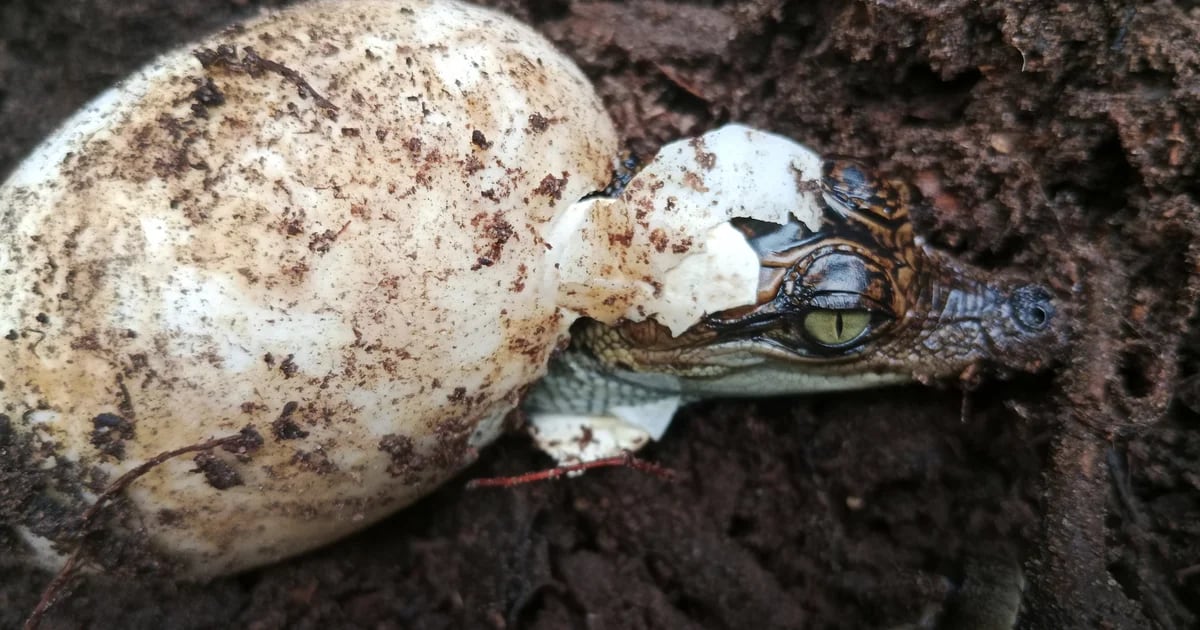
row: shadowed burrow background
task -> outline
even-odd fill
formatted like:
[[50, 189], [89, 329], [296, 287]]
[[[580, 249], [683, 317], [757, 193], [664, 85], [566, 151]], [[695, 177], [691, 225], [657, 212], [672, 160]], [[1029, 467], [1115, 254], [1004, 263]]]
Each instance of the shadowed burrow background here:
[[[488, 2], [524, 19], [551, 38], [592, 76], [631, 150], [647, 159], [666, 141], [736, 120], [790, 136], [826, 154], [851, 155], [913, 185], [928, 201], [916, 222], [931, 243], [976, 264], [1042, 281], [1070, 301], [1074, 343], [1049, 374], [987, 381], [966, 397], [955, 386], [894, 388], [871, 394], [717, 402], [689, 408], [646, 456], [682, 474], [679, 484], [619, 468], [517, 489], [464, 491], [468, 478], [530, 471], [551, 465], [521, 437], [505, 438], [442, 491], [368, 531], [309, 555], [233, 578], [188, 586], [146, 577], [80, 582], [48, 616], [45, 627], [699, 628], [970, 627], [972, 614], [1011, 595], [1021, 565], [1026, 585], [1021, 628], [1190, 626], [1200, 618], [1200, 388], [1192, 318], [1196, 299], [1200, 13], [1193, 2], [872, 1], [633, 2]], [[8, 171], [70, 112], [153, 55], [240, 16], [283, 3], [240, 0], [9, 0], [0, 7], [0, 174]], [[0, 574], [0, 628], [18, 626], [51, 576], [13, 569]], [[23, 474], [5, 461], [0, 442], [0, 503]], [[0, 527], [0, 546], [14, 544]]]

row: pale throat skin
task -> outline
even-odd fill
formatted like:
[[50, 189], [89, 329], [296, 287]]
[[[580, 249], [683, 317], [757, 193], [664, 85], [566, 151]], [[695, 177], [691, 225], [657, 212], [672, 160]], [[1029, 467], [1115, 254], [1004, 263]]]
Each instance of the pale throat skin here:
[[748, 220], [733, 220], [759, 257], [761, 269], [757, 303], [709, 315], [677, 337], [651, 319], [614, 325], [584, 320], [573, 327], [571, 345], [553, 361], [547, 375], [526, 398], [526, 407], [536, 416], [616, 416], [658, 438], [677, 406], [709, 397], [750, 397], [855, 390], [914, 381], [926, 382], [955, 378], [979, 366], [996, 366], [1002, 371], [1034, 371], [1046, 365], [1064, 337], [1051, 293], [1036, 285], [1002, 279], [956, 261], [925, 246], [913, 232], [908, 212], [912, 197], [904, 184], [877, 181], [855, 163], [826, 161], [821, 182], [823, 213], [821, 230], [814, 232], [797, 221], [784, 225]]

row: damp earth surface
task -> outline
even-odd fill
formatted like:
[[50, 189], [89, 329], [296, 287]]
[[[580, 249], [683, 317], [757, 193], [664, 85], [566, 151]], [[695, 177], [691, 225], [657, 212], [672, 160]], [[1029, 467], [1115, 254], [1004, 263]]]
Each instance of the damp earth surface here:
[[[825, 154], [848, 155], [912, 184], [928, 202], [915, 221], [931, 243], [974, 263], [1041, 281], [1068, 301], [1074, 341], [1050, 372], [1004, 380], [990, 376], [967, 394], [954, 385], [896, 387], [871, 393], [708, 403], [687, 408], [646, 457], [679, 473], [678, 483], [623, 468], [513, 489], [464, 490], [466, 480], [543, 469], [552, 463], [519, 435], [503, 439], [434, 495], [356, 536], [297, 559], [208, 584], [181, 584], [147, 575], [77, 583], [45, 619], [44, 627], [702, 628], [901, 627], [911, 623], [963, 627], [965, 593], [988, 589], [1003, 567], [1022, 565], [1026, 585], [1020, 627], [1195, 627], [1200, 613], [1200, 339], [1195, 316], [1199, 271], [1200, 9], [1190, 2], [875, 1], [601, 2], [487, 2], [529, 22], [573, 58], [596, 84], [631, 151], [647, 159], [665, 142], [735, 121], [787, 135]], [[164, 50], [276, 2], [248, 0], [13, 0], [0, 7], [0, 173], [8, 173], [36, 143], [86, 100]], [[49, 574], [8, 569], [0, 574], [0, 628], [15, 627], [36, 604]], [[18, 500], [27, 478], [0, 459], [0, 502]], [[0, 552], [16, 540], [0, 528]]]

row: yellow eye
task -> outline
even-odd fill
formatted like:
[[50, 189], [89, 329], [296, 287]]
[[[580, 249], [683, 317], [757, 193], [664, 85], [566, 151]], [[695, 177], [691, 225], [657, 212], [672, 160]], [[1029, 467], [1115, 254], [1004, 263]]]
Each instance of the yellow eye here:
[[808, 313], [803, 322], [805, 330], [815, 341], [823, 345], [832, 346], [840, 346], [853, 341], [862, 335], [868, 327], [871, 319], [870, 312], [865, 310], [816, 310]]

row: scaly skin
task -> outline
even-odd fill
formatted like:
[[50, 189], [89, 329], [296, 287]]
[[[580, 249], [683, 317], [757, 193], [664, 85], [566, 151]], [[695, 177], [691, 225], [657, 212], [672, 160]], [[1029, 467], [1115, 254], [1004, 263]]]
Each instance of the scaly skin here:
[[[821, 187], [826, 206], [821, 232], [813, 234], [797, 221], [782, 226], [747, 220], [738, 223], [762, 264], [757, 304], [712, 314], [676, 338], [653, 320], [611, 327], [585, 320], [574, 328], [571, 347], [551, 366], [550, 374], [530, 395], [527, 406], [539, 412], [599, 414], [617, 404], [638, 404], [675, 396], [685, 402], [711, 396], [755, 396], [854, 389], [914, 380], [924, 382], [971, 374], [982, 364], [1007, 370], [1032, 371], [1042, 368], [1064, 339], [1050, 292], [1036, 285], [1001, 279], [929, 249], [914, 233], [909, 217], [910, 193], [902, 183], [878, 181], [852, 162], [827, 161]], [[821, 343], [805, 323], [815, 311], [824, 311], [829, 330], [848, 335], [837, 343]], [[865, 325], [860, 335], [841, 327], [854, 317]]]

